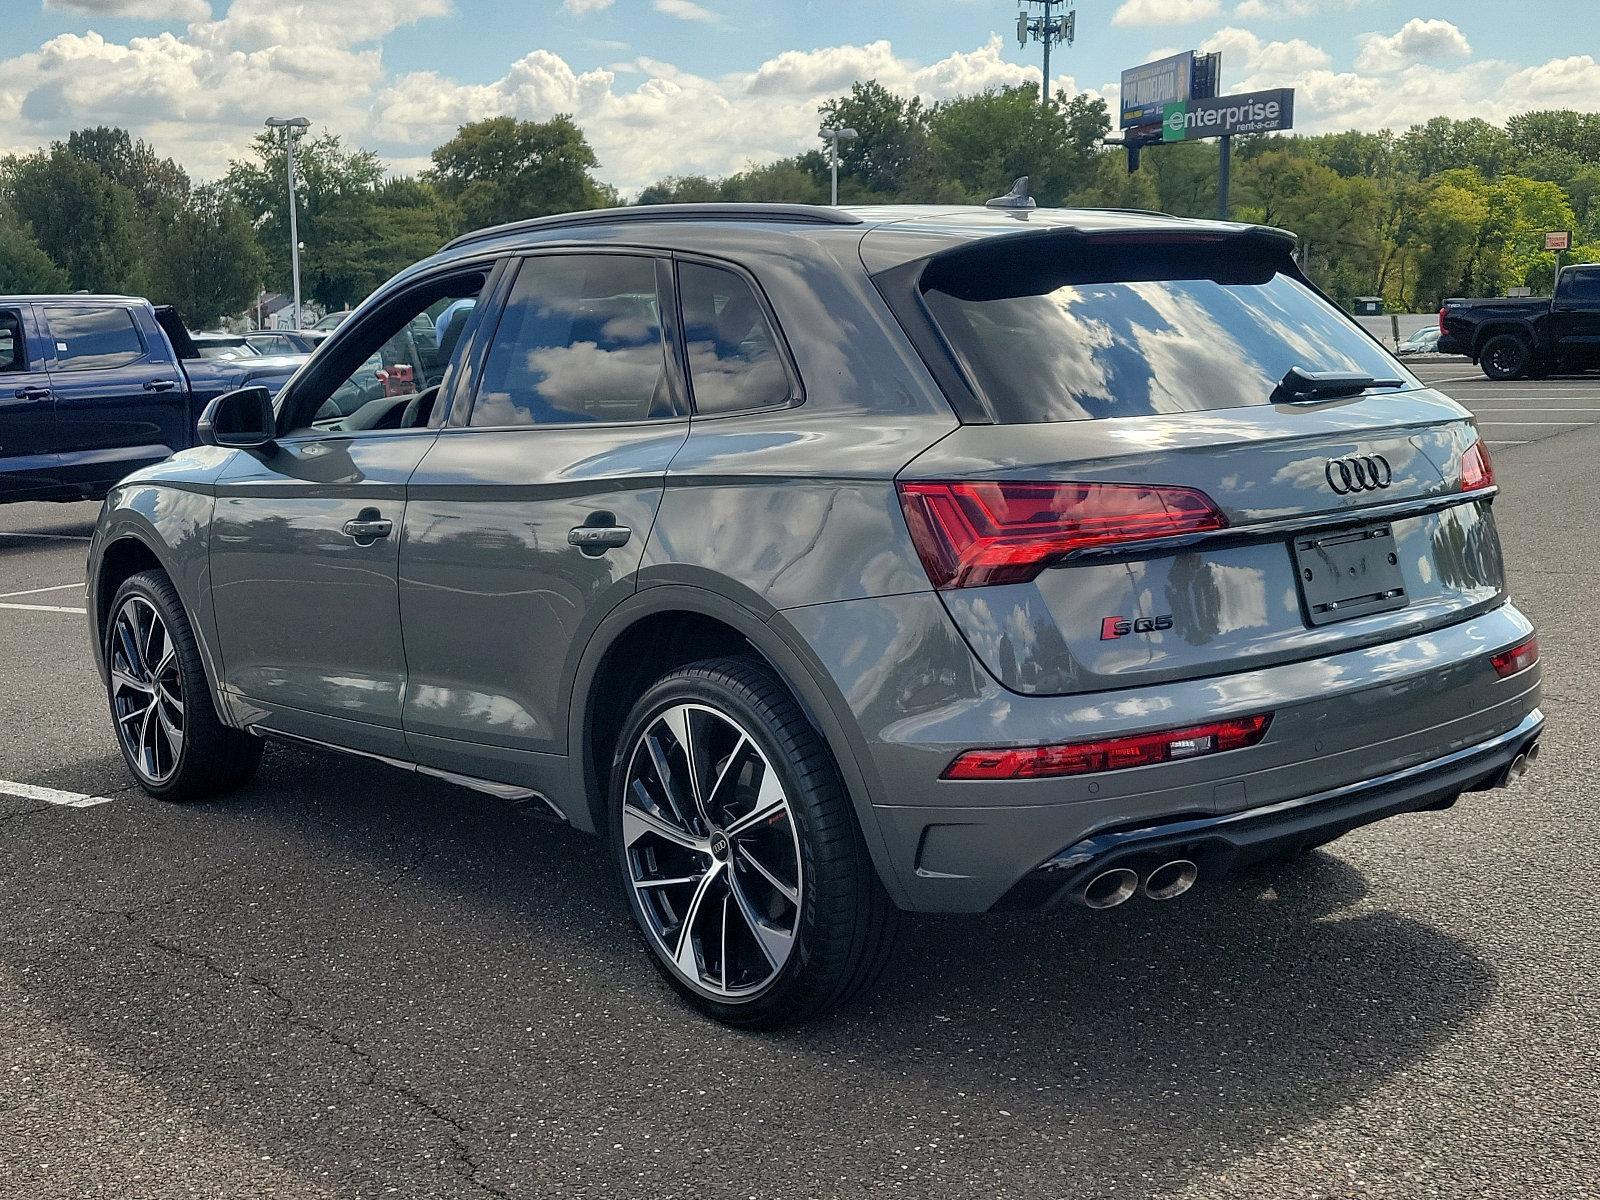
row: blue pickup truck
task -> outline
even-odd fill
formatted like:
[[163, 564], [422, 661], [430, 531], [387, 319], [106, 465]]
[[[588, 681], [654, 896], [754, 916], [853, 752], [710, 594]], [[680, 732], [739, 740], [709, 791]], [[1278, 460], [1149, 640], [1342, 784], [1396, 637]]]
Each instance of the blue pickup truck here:
[[194, 444], [196, 421], [210, 399], [244, 385], [264, 385], [273, 393], [293, 374], [296, 364], [279, 360], [203, 359], [176, 312], [133, 296], [71, 295], [0, 297], [0, 501], [96, 499], [128, 473]]

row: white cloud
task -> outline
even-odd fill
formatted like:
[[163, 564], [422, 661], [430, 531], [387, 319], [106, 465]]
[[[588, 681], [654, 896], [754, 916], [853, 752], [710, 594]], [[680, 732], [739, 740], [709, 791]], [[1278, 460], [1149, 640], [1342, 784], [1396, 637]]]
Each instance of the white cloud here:
[[211, 18], [211, 9], [206, 0], [45, 0], [44, 8], [98, 17], [134, 18], [149, 21], [202, 21]]
[[1190, 23], [1215, 17], [1221, 12], [1221, 0], [1125, 0], [1112, 17], [1112, 24], [1120, 26], [1171, 25]]
[[1236, 18], [1250, 20], [1267, 20], [1300, 18], [1317, 15], [1323, 11], [1331, 9], [1351, 9], [1368, 0], [1240, 0], [1232, 12]]
[[657, 12], [686, 21], [711, 22], [719, 19], [715, 13], [689, 0], [652, 0], [652, 6]]
[[583, 15], [611, 7], [615, 0], [564, 0], [564, 6], [567, 11], [576, 15]]
[[1199, 49], [1210, 52], [1222, 51], [1224, 66], [1231, 72], [1243, 71], [1251, 75], [1278, 75], [1286, 77], [1329, 66], [1332, 60], [1327, 52], [1300, 38], [1267, 42], [1248, 30], [1227, 26], [1202, 42]]
[[1445, 20], [1413, 18], [1393, 35], [1367, 34], [1361, 39], [1362, 47], [1355, 63], [1357, 70], [1378, 73], [1392, 72], [1410, 64], [1469, 58], [1472, 52], [1470, 44], [1457, 26]]

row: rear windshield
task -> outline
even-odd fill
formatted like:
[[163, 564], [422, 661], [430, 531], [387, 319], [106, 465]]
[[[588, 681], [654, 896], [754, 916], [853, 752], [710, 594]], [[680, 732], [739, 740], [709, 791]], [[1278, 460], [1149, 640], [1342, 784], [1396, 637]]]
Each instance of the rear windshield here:
[[1279, 271], [1273, 251], [1228, 245], [1094, 247], [1079, 240], [1046, 248], [1024, 238], [1022, 245], [975, 249], [931, 264], [922, 281], [923, 296], [935, 320], [999, 423], [1033, 423], [1175, 413], [1268, 404], [1289, 368], [1415, 381], [1377, 344], [1305, 284]]

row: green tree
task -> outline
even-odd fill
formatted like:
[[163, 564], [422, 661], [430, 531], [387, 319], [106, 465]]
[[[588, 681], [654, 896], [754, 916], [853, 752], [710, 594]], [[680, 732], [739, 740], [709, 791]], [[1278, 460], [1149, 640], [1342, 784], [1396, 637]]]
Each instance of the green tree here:
[[598, 161], [584, 134], [569, 115], [561, 114], [546, 122], [522, 121], [509, 117], [497, 117], [461, 126], [453, 138], [433, 151], [430, 179], [455, 206], [465, 228], [479, 228], [526, 218], [598, 207], [614, 195], [592, 177]]
[[67, 152], [82, 161], [95, 165], [106, 177], [128, 189], [142, 209], [152, 213], [173, 212], [187, 203], [192, 189], [189, 176], [174, 160], [161, 158], [150, 144], [132, 138], [128, 131], [120, 128], [101, 126], [71, 132], [64, 145]]
[[32, 294], [65, 291], [70, 285], [66, 272], [54, 263], [24, 226], [13, 217], [0, 211], [0, 294]]
[[1492, 177], [1507, 167], [1513, 157], [1512, 141], [1503, 130], [1479, 118], [1460, 120], [1439, 116], [1408, 130], [1399, 140], [1399, 151], [1417, 177], [1426, 178], [1446, 171], [1467, 168], [1475, 169], [1485, 177]]
[[819, 109], [822, 119], [819, 131], [832, 127], [852, 128], [859, 134], [855, 139], [839, 143], [841, 176], [860, 182], [868, 191], [894, 195], [904, 192], [926, 175], [928, 160], [928, 116], [918, 97], [902, 98], [874, 80], [852, 84], [850, 95], [825, 102]]
[[150, 297], [154, 302], [172, 304], [191, 328], [202, 328], [245, 310], [257, 297], [265, 261], [257, 244], [249, 218], [241, 206], [217, 185], [197, 189], [159, 236], [158, 251], [150, 265]]
[[1069, 193], [1084, 185], [1095, 173], [1095, 143], [1110, 130], [1105, 102], [1098, 97], [1058, 95], [1056, 102], [1041, 106], [1036, 86], [1021, 85], [1008, 88], [995, 88], [935, 105], [928, 118], [931, 147], [937, 176], [956, 182], [970, 200], [979, 201], [1005, 192], [1015, 177], [1029, 175], [1033, 195], [1041, 205], [1059, 205]]
[[96, 292], [141, 291], [144, 280], [142, 234], [134, 193], [107, 177], [96, 165], [72, 155], [58, 142], [52, 148], [21, 159], [8, 159], [3, 165], [4, 195], [19, 218], [31, 227], [35, 241], [53, 261], [66, 270], [73, 288]]
[[715, 202], [724, 199], [720, 182], [703, 175], [687, 175], [683, 176], [670, 176], [646, 187], [639, 194], [635, 202], [640, 205]]

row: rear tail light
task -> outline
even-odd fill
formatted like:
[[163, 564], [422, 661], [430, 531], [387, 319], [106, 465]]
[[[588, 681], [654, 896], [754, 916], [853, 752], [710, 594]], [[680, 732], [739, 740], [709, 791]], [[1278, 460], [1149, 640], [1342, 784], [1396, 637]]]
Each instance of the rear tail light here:
[[916, 548], [934, 587], [944, 589], [1022, 582], [1032, 579], [1045, 567], [1076, 550], [1145, 541], [1225, 528], [1227, 520], [1205, 493], [1187, 487], [1075, 482], [949, 481], [899, 482], [900, 501]]
[[1442, 306], [1438, 314], [1438, 326], [1441, 337], [1445, 335], [1446, 331], [1446, 309]]
[[994, 780], [1042, 778], [1089, 774], [1187, 759], [1256, 745], [1264, 738], [1273, 717], [1270, 713], [1172, 730], [1099, 741], [1044, 746], [969, 750], [959, 755], [947, 768], [941, 778], [952, 780]]
[[1461, 492], [1467, 492], [1480, 490], [1494, 486], [1495, 478], [1493, 466], [1485, 444], [1480, 440], [1473, 443], [1463, 455], [1461, 463]]
[[1511, 648], [1493, 655], [1491, 661], [1498, 675], [1502, 677], [1508, 677], [1527, 669], [1539, 661], [1539, 645], [1537, 637], [1531, 637]]

